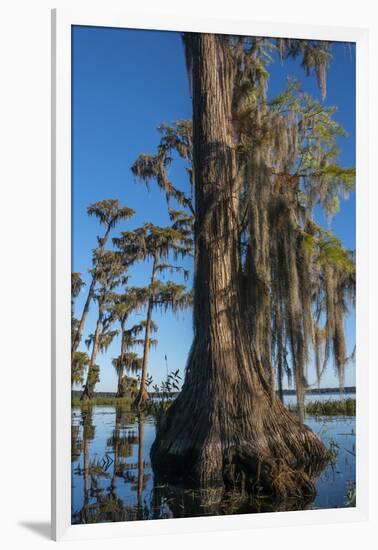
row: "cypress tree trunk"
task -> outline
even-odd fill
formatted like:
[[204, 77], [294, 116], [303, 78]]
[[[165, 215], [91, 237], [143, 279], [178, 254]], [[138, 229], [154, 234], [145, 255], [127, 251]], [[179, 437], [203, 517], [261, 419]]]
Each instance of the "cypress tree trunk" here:
[[157, 254], [155, 254], [152, 271], [151, 280], [151, 290], [152, 294], [150, 298], [148, 303], [145, 334], [144, 345], [143, 359], [141, 373], [141, 378], [139, 391], [137, 395], [133, 404], [135, 408], [140, 408], [148, 399], [148, 394], [146, 386], [146, 382], [148, 367], [148, 363], [150, 344], [151, 327], [153, 304], [153, 286], [155, 282], [157, 268], [157, 264], [158, 260]]
[[124, 397], [124, 393], [122, 385], [123, 371], [123, 367], [120, 367], [118, 371], [118, 380], [116, 397], [119, 398]]
[[91, 284], [88, 293], [86, 301], [83, 310], [82, 316], [80, 320], [79, 326], [76, 332], [72, 341], [71, 354], [73, 355], [77, 349], [80, 343], [82, 336], [85, 324], [88, 314], [91, 302], [93, 298], [96, 282], [95, 278], [92, 278]]
[[99, 316], [97, 321], [96, 326], [91, 357], [87, 375], [86, 383], [80, 399], [83, 401], [93, 399], [94, 389], [96, 383], [94, 375], [94, 369], [100, 341], [100, 337], [102, 328], [102, 312], [100, 308]]
[[151, 450], [152, 463], [156, 469], [200, 486], [213, 482], [229, 487], [239, 483], [252, 490], [258, 485], [270, 493], [284, 497], [300, 493], [314, 494], [314, 485], [309, 474], [310, 465], [325, 458], [325, 448], [317, 436], [290, 416], [276, 396], [272, 394], [267, 375], [250, 343], [241, 313], [238, 278], [238, 237], [237, 224], [238, 202], [236, 155], [231, 120], [232, 86], [232, 67], [223, 38], [213, 35], [197, 34], [192, 37], [193, 71], [193, 122], [196, 217], [197, 266], [194, 289], [194, 340], [188, 361], [184, 385], [178, 398], [168, 410], [158, 429], [157, 437]]
[[[76, 332], [71, 344], [71, 354], [72, 356], [77, 349], [80, 343], [82, 336], [86, 320], [88, 315], [91, 302], [93, 298], [96, 284], [97, 280], [95, 276], [93, 276], [84, 307], [82, 315], [77, 332]], [[108, 225], [107, 229], [102, 239], [100, 239], [100, 245], [98, 249], [98, 253], [103, 251], [108, 240], [111, 229], [111, 225]]]
[[125, 330], [126, 318], [122, 319], [121, 326], [121, 346], [120, 361], [121, 365], [118, 371], [118, 384], [116, 397], [124, 397], [125, 395], [124, 388], [122, 384], [122, 380], [124, 372], [124, 359], [126, 351], [127, 341], [126, 343]]

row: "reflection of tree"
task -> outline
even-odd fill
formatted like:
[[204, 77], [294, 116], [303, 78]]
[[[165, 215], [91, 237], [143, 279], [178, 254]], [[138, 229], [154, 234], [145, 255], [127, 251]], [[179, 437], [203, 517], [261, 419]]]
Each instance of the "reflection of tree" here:
[[125, 435], [122, 435], [122, 431], [125, 426], [135, 421], [135, 415], [120, 407], [116, 409], [116, 416], [115, 427], [112, 435], [107, 441], [107, 445], [113, 449], [113, 473], [111, 483], [111, 491], [115, 491], [116, 477], [123, 477], [125, 461], [120, 459], [126, 459], [132, 456], [133, 449], [133, 445], [137, 442], [137, 438], [134, 432], [129, 430]]
[[150, 465], [146, 460], [146, 424], [148, 417], [118, 407], [115, 412], [114, 425], [109, 437], [106, 441], [107, 448], [104, 457], [100, 460], [92, 456], [90, 447], [95, 435], [92, 409], [81, 411], [80, 434], [77, 427], [73, 426], [73, 454], [81, 450], [83, 458], [75, 471], [84, 479], [83, 496], [83, 504], [80, 510], [73, 515], [73, 523], [88, 523], [130, 521], [139, 520], [253, 513], [273, 511], [302, 510], [311, 508], [312, 497], [279, 501], [261, 494], [257, 491], [252, 496], [248, 491], [238, 490], [225, 491], [213, 486], [206, 486], [200, 489], [188, 487], [184, 482], [174, 485], [164, 478], [155, 476], [152, 494], [148, 493], [148, 482], [151, 478]]
[[[88, 523], [130, 521], [149, 518], [149, 508], [143, 500], [143, 493], [150, 475], [145, 473], [144, 448], [144, 417], [138, 417], [138, 433], [129, 427], [136, 424], [137, 419], [134, 413], [119, 407], [116, 411], [114, 428], [111, 436], [107, 440], [107, 446], [113, 450], [113, 460], [108, 453], [102, 461], [91, 459], [89, 445], [95, 434], [91, 408], [82, 413], [83, 438], [81, 448], [83, 455], [83, 465], [75, 471], [84, 478], [84, 491], [83, 508], [73, 515], [73, 523]], [[130, 486], [130, 490], [136, 492], [138, 500], [134, 503], [126, 504], [121, 498], [117, 489], [117, 478]], [[134, 454], [134, 446], [138, 444], [137, 463], [129, 462]], [[107, 488], [100, 483], [100, 479], [111, 479]], [[111, 466], [111, 473], [108, 471]]]
[[138, 513], [141, 514], [143, 513], [143, 491], [145, 487], [146, 481], [144, 473], [144, 427], [145, 419], [143, 415], [139, 415], [138, 420], [138, 482], [137, 486], [138, 508]]
[[153, 519], [159, 519], [241, 514], [249, 514], [265, 512], [292, 511], [311, 509], [313, 494], [306, 498], [294, 499], [294, 498], [278, 501], [263, 495], [256, 494], [252, 496], [242, 491], [225, 491], [221, 488], [209, 485], [208, 487], [197, 489], [178, 484], [172, 485], [159, 478], [155, 478], [153, 497]]
[[93, 440], [95, 435], [95, 428], [93, 424], [92, 411], [91, 407], [86, 410], [82, 410], [83, 441], [83, 448], [84, 470], [84, 506], [88, 504], [89, 500], [89, 476], [90, 472], [89, 455], [89, 442]]
[[82, 442], [80, 439], [80, 427], [81, 426], [72, 424], [71, 429], [71, 461], [74, 462], [78, 460], [79, 460], [81, 453], [82, 446]]
[[[128, 464], [129, 479], [131, 486], [131, 490], [135, 491], [137, 495], [137, 504], [136, 508], [137, 514], [137, 519], [149, 519], [149, 508], [144, 498], [144, 493], [146, 489], [147, 483], [151, 476], [151, 474], [146, 473], [145, 470], [147, 465], [144, 454], [145, 450], [145, 426], [146, 418], [142, 414], [138, 414], [138, 432], [137, 441], [138, 445], [137, 464]], [[132, 470], [137, 470], [137, 476], [132, 474]]]
[[82, 466], [78, 466], [76, 473], [82, 476], [84, 480], [83, 495], [83, 505], [80, 511], [74, 514], [72, 519], [74, 523], [94, 523], [102, 520], [103, 511], [99, 517], [99, 510], [106, 508], [106, 497], [104, 494], [104, 488], [100, 485], [100, 480], [110, 478], [107, 470], [109, 459], [107, 462], [103, 460], [101, 461], [90, 457], [90, 442], [94, 440], [95, 436], [95, 427], [93, 423], [93, 412], [92, 407], [81, 411], [82, 421], [81, 419], [82, 431], [82, 447], [83, 461]]

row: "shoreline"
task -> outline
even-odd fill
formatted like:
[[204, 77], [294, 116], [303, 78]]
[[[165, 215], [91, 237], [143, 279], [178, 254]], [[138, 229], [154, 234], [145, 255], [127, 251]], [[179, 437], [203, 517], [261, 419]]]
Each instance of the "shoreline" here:
[[[305, 413], [312, 416], [356, 416], [356, 398], [344, 398], [346, 399], [320, 401], [314, 400], [307, 402], [305, 406]], [[120, 406], [126, 409], [131, 409], [132, 399], [131, 397], [120, 398], [112, 397], [102, 397], [97, 395], [95, 398], [89, 401], [80, 401], [80, 399], [73, 396], [71, 402], [71, 409], [78, 408], [88, 408], [102, 406]], [[286, 404], [285, 406], [289, 412], [295, 413], [297, 409], [296, 404]]]

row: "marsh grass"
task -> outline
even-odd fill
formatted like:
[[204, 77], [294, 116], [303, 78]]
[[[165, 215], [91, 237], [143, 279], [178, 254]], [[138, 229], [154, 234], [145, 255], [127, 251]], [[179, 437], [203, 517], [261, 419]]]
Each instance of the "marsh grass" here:
[[[306, 414], [316, 416], [356, 416], [356, 400], [352, 398], [348, 398], [346, 399], [338, 400], [316, 401], [311, 401], [306, 404], [305, 407]], [[297, 408], [296, 404], [287, 404], [287, 409], [292, 412], [296, 412]]]
[[73, 397], [71, 403], [72, 407], [89, 408], [95, 406], [120, 406], [126, 408], [130, 408], [132, 403], [132, 398], [130, 397], [116, 398], [118, 397], [105, 397], [97, 396], [90, 400], [80, 401], [80, 397]]

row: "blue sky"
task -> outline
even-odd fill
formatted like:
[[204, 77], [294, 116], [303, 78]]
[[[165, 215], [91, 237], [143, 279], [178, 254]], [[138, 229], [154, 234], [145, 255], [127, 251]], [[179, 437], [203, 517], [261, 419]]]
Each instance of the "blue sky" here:
[[[97, 245], [96, 236], [103, 233], [95, 219], [87, 216], [86, 207], [97, 200], [116, 198], [137, 212], [130, 221], [120, 224], [113, 232], [114, 237], [122, 230], [137, 228], [147, 221], [163, 226], [169, 223], [164, 195], [152, 183], [150, 192], [135, 180], [129, 169], [140, 153], [154, 153], [159, 139], [156, 128], [162, 123], [191, 118], [191, 101], [180, 34], [175, 32], [147, 31], [90, 27], [73, 27], [73, 151], [73, 242], [72, 269], [81, 273], [87, 283], [76, 301], [76, 315], [80, 317], [89, 281], [88, 270], [91, 266], [91, 251]], [[340, 163], [349, 166], [355, 166], [355, 50], [343, 44], [334, 44], [333, 49], [333, 61], [327, 77], [327, 97], [324, 103], [339, 106], [335, 117], [350, 135], [340, 143], [341, 150]], [[167, 355], [169, 370], [180, 369], [182, 376], [192, 339], [191, 313], [187, 311], [176, 314], [155, 312], [154, 319], [159, 327], [157, 335], [158, 347], [151, 351], [150, 372], [156, 383], [165, 378], [167, 367], [165, 360]], [[287, 75], [297, 77], [306, 91], [319, 98], [319, 91], [314, 76], [306, 77], [298, 61], [277, 61], [270, 66], [269, 95], [276, 95], [285, 87]], [[342, 201], [341, 211], [332, 222], [332, 227], [347, 248], [355, 248], [355, 198], [353, 193], [349, 199]], [[116, 339], [105, 355], [100, 355], [97, 361], [101, 369], [101, 380], [97, 387], [99, 391], [115, 391], [116, 377], [110, 360], [119, 354], [120, 340]], [[146, 262], [133, 266], [129, 285], [142, 286], [148, 283], [150, 265]], [[172, 180], [181, 190], [189, 189], [184, 167], [178, 162], [173, 164], [170, 174]], [[354, 346], [355, 321], [352, 315], [347, 323], [348, 347], [350, 351]], [[95, 303], [92, 305], [84, 335], [93, 332], [96, 319]], [[323, 386], [337, 386], [337, 381], [331, 364], [323, 382]], [[347, 368], [346, 384], [355, 384], [354, 365]], [[130, 319], [131, 323], [142, 320], [143, 315], [139, 314]], [[182, 282], [180, 276], [169, 275], [165, 278]], [[185, 266], [191, 268], [190, 260], [184, 260]]]

